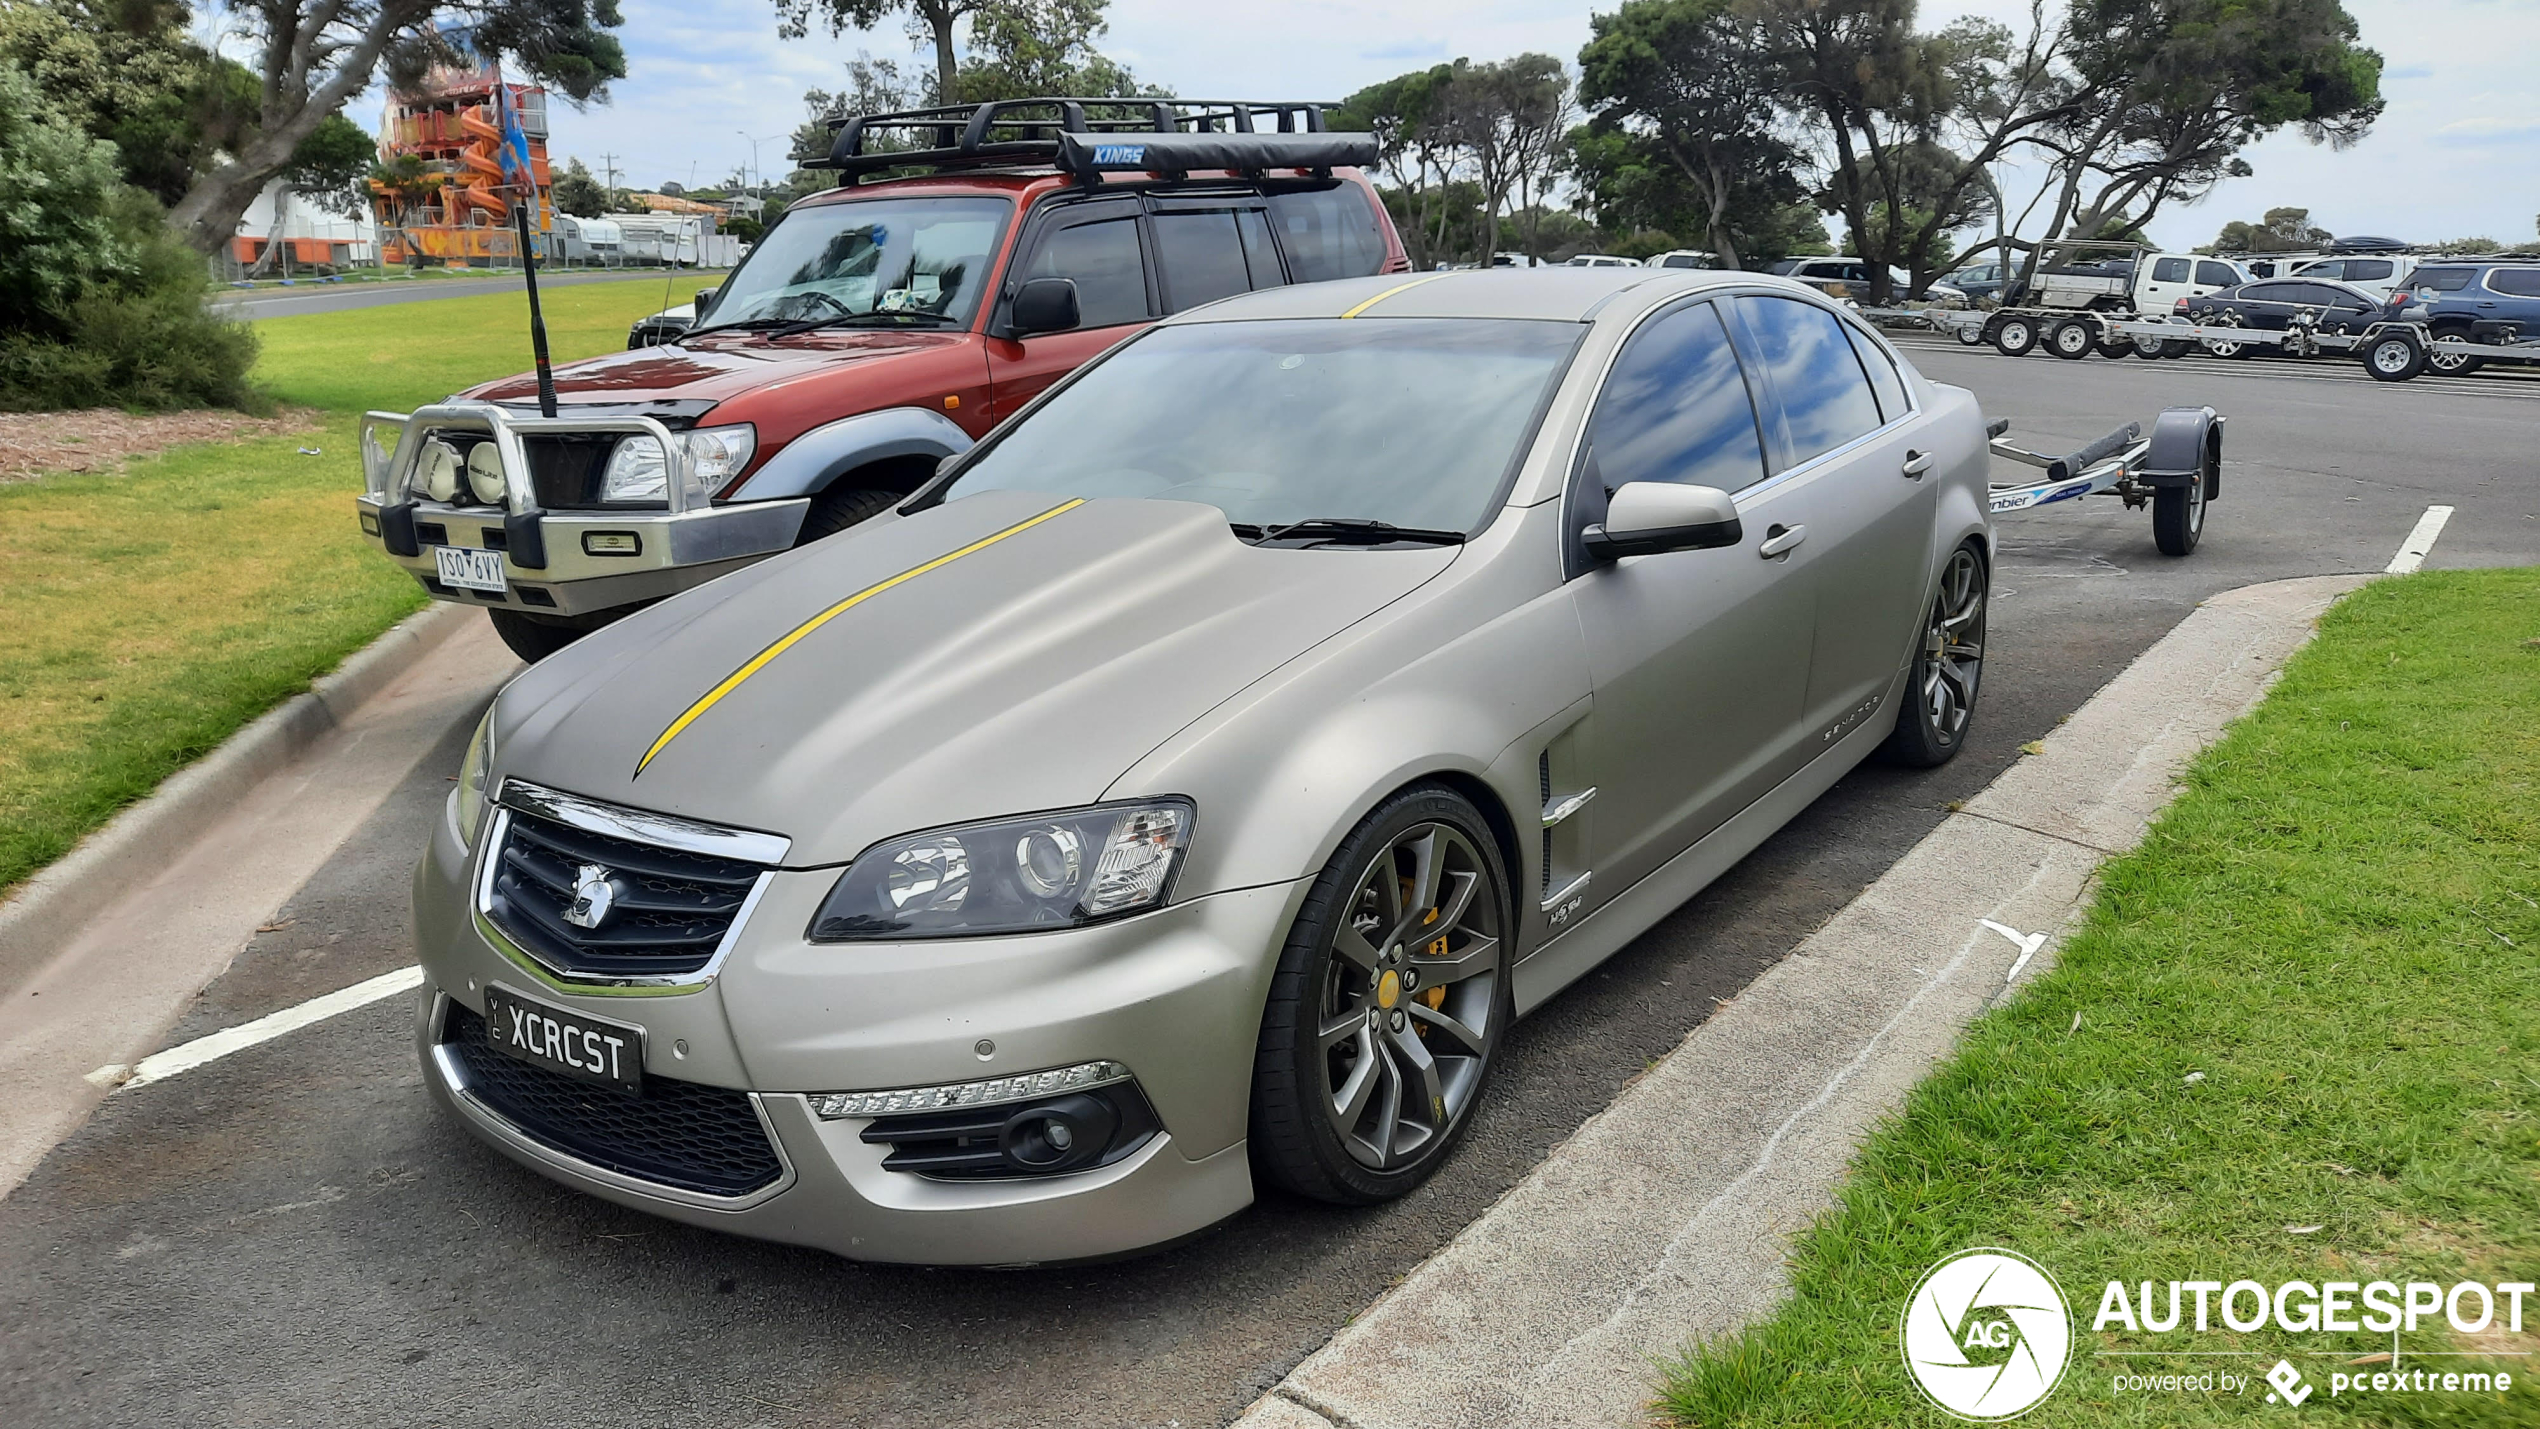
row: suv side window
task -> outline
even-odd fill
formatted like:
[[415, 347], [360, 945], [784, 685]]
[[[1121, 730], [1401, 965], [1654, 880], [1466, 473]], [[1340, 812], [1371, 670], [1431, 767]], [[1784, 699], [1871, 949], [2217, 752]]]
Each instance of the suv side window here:
[[1630, 339], [1603, 386], [1590, 430], [1591, 447], [1604, 490], [1584, 494], [1594, 512], [1586, 520], [1600, 520], [1605, 494], [1630, 481], [1652, 481], [1711, 486], [1733, 492], [1760, 482], [1766, 475], [1754, 403], [1717, 309], [1707, 301], [1665, 312], [1649, 320]]
[[2529, 297], [2540, 296], [2540, 268], [2497, 268], [2489, 271], [2486, 284], [2491, 290], [2500, 294]]
[[1735, 301], [1755, 350], [1747, 354], [1762, 371], [1769, 409], [1778, 414], [1783, 444], [1781, 467], [1796, 467], [1878, 428], [1883, 422], [1868, 379], [1837, 317], [1821, 308], [1792, 298], [1742, 294]]
[[2409, 282], [2412, 287], [2446, 292], [2457, 291], [2467, 287], [2476, 275], [2478, 270], [2465, 267], [2426, 267], [2416, 271]]
[[2183, 258], [2166, 257], [2155, 260], [2152, 277], [2157, 282], [2188, 282], [2190, 271], [2190, 260]]
[[2194, 281], [2199, 285], [2229, 287], [2244, 281], [2238, 273], [2227, 264], [2201, 260], [2196, 266], [2197, 275]]
[[[1261, 287], [1279, 286], [1285, 283], [1274, 252], [1269, 251], [1266, 228], [1258, 210], [1167, 210], [1152, 217], [1159, 270], [1164, 283], [1166, 312], [1175, 312]], [[1250, 219], [1255, 232], [1249, 244], [1242, 229], [1241, 219]]]
[[2299, 269], [2296, 276], [2312, 279], [2339, 279], [2344, 275], [2345, 265], [2340, 259], [2307, 264]]
[[1147, 321], [1150, 315], [1137, 218], [1128, 216], [1070, 225], [1049, 233], [1040, 244], [1024, 277], [1066, 277], [1076, 282], [1082, 319], [1079, 328], [1090, 329]]
[[1387, 250], [1373, 210], [1362, 190], [1343, 181], [1323, 189], [1281, 191], [1268, 196], [1269, 210], [1282, 238], [1296, 282], [1310, 282], [1374, 275], [1383, 269]]
[[2393, 275], [2394, 264], [2388, 259], [2359, 259], [2346, 261], [2344, 272], [2345, 281], [2372, 281], [2388, 279]]

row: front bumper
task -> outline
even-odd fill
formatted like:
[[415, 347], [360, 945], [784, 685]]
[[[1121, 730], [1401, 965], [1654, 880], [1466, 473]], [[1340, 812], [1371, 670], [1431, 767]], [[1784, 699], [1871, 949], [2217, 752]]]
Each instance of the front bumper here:
[[[1032, 936], [908, 944], [810, 945], [800, 937], [838, 870], [778, 870], [710, 978], [678, 989], [578, 989], [489, 940], [476, 919], [472, 858], [446, 811], [415, 880], [417, 939], [428, 982], [417, 1037], [427, 1087], [460, 1124], [525, 1166], [595, 1195], [680, 1221], [869, 1260], [935, 1264], [1047, 1263], [1114, 1256], [1171, 1241], [1233, 1215], [1253, 1199], [1244, 1139], [1254, 1042], [1270, 970], [1304, 882], [1212, 895], [1114, 923]], [[522, 1128], [477, 1094], [444, 1041], [454, 1005], [482, 1014], [485, 987], [495, 981], [555, 1005], [645, 1028], [647, 1076], [745, 1092], [783, 1170], [743, 1196], [704, 1195], [611, 1170]], [[962, 1082], [1098, 1060], [1126, 1063], [1162, 1129], [1114, 1164], [1066, 1174], [1005, 1180], [949, 1181], [884, 1168], [889, 1148], [862, 1140], [869, 1119], [818, 1117], [813, 1094]]]
[[[745, 502], [685, 511], [589, 511], [533, 513], [544, 547], [544, 565], [529, 568], [519, 564], [504, 510], [482, 506], [461, 506], [418, 500], [406, 503], [417, 538], [413, 555], [392, 551], [383, 532], [388, 503], [382, 495], [365, 493], [355, 498], [360, 529], [371, 546], [413, 576], [434, 599], [559, 616], [583, 615], [664, 598], [792, 547], [810, 505], [807, 498]], [[445, 585], [439, 578], [435, 549], [444, 546], [504, 551], [505, 592], [499, 594]], [[585, 536], [614, 538], [607, 544], [623, 546], [630, 536], [635, 549], [623, 554], [595, 554]]]

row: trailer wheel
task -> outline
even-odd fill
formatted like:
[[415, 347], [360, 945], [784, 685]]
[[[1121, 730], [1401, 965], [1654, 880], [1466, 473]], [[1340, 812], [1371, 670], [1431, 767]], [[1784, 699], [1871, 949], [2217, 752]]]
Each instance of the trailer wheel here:
[[2165, 355], [2166, 344], [2162, 339], [2147, 334], [2136, 336], [2130, 339], [2128, 345], [2133, 355], [2143, 360], [2155, 360]]
[[1986, 339], [1982, 324], [1963, 324], [1953, 328], [1953, 334], [1960, 344], [1972, 347], [1982, 345]]
[[2049, 335], [2049, 346], [2056, 356], [2069, 360], [2082, 360], [2099, 344], [2096, 325], [2080, 319], [2071, 319], [2058, 324]]
[[1993, 341], [1998, 351], [2007, 356], [2014, 357], [2025, 356], [2037, 346], [2037, 332], [2033, 323], [2025, 318], [2013, 317], [2002, 320], [1994, 330]]
[[2413, 336], [2405, 333], [2393, 333], [2375, 340], [2364, 349], [2363, 360], [2369, 372], [2375, 379], [2387, 382], [2407, 382], [2428, 369], [2427, 351]]
[[2157, 488], [2153, 494], [2153, 522], [2156, 547], [2165, 556], [2182, 557], [2192, 553], [2199, 541], [2206, 508], [2206, 481], [2196, 480], [2182, 486]]
[[2159, 341], [2159, 356], [2164, 359], [2176, 360], [2186, 358], [2195, 348], [2195, 342], [2185, 339], [2167, 339]]

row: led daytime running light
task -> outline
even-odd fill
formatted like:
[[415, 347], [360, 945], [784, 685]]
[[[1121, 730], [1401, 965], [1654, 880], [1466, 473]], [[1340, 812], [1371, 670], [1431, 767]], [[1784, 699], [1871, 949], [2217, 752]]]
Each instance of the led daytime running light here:
[[1129, 1069], [1116, 1061], [1098, 1060], [1064, 1068], [971, 1082], [892, 1090], [817, 1094], [809, 1098], [815, 1111], [822, 1119], [866, 1118], [931, 1111], [945, 1108], [985, 1106], [1019, 1102], [1131, 1080]]

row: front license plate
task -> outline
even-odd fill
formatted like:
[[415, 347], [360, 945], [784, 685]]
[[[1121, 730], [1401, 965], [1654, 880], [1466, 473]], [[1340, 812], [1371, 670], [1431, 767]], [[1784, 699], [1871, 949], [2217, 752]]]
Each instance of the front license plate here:
[[460, 547], [436, 546], [434, 550], [438, 576], [443, 584], [461, 588], [498, 594], [506, 593], [503, 552]]
[[534, 1001], [498, 985], [487, 985], [485, 1013], [492, 1045], [506, 1054], [541, 1067], [630, 1092], [641, 1091], [645, 1030]]

